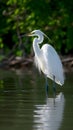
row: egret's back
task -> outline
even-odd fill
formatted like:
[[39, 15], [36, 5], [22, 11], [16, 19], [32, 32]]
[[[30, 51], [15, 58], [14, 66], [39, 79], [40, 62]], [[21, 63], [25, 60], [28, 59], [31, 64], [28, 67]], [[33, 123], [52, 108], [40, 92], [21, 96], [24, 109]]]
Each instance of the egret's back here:
[[44, 71], [42, 71], [46, 74], [44, 75], [48, 75], [46, 76], [53, 80], [54, 75], [55, 77], [55, 82], [61, 85], [65, 84], [64, 83], [64, 77], [62, 64], [60, 59], [57, 53], [54, 48], [50, 45], [48, 44], [44, 44], [46, 45], [43, 45], [41, 49], [44, 61], [45, 65]]

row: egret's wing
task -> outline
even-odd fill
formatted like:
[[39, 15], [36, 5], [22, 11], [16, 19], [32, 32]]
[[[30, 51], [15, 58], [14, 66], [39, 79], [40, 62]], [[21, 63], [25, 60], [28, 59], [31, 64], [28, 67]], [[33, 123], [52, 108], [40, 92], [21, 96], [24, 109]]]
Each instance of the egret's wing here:
[[41, 49], [43, 56], [45, 64], [45, 71], [44, 71], [47, 76], [48, 77], [52, 79], [53, 81], [53, 76], [55, 76], [55, 82], [61, 85], [63, 85], [64, 81], [63, 69], [61, 61], [57, 53], [54, 48], [50, 45], [48, 44], [47, 44], [43, 45], [43, 47]]

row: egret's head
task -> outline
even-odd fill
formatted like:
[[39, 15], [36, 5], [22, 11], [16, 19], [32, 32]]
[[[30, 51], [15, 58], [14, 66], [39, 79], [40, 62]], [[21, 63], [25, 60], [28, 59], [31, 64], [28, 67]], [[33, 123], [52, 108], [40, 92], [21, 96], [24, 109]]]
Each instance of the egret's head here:
[[26, 35], [30, 36], [38, 36], [43, 35], [45, 34], [41, 31], [39, 30], [35, 30], [30, 33]]
[[52, 42], [52, 41], [46, 34], [39, 30], [35, 30], [27, 34], [27, 36], [39, 36], [37, 37], [42, 36], [43, 39], [44, 37], [44, 36], [48, 39], [51, 44]]
[[51, 39], [44, 33], [42, 31], [38, 30], [35, 30], [33, 31], [27, 35], [30, 36], [45, 36], [49, 41], [50, 42], [52, 43]]

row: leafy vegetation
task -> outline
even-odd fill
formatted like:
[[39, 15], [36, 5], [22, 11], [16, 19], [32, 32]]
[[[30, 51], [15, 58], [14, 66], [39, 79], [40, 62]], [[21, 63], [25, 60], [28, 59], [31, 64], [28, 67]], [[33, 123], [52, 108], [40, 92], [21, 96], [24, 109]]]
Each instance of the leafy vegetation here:
[[0, 0], [0, 53], [6, 54], [10, 51], [9, 50], [13, 49], [13, 53], [14, 53], [17, 55], [26, 55], [30, 54], [30, 50], [31, 44], [29, 44], [30, 41], [31, 40], [25, 37], [21, 37], [22, 34], [29, 32], [35, 29], [39, 29], [43, 31], [51, 38], [53, 42], [52, 44], [54, 45], [58, 52], [60, 52], [64, 54], [70, 53], [71, 50], [72, 52], [73, 46], [72, 42], [73, 38], [72, 36], [73, 32], [73, 1], [71, 0], [70, 1], [66, 0], [60, 0], [62, 1], [56, 0], [27, 0]]

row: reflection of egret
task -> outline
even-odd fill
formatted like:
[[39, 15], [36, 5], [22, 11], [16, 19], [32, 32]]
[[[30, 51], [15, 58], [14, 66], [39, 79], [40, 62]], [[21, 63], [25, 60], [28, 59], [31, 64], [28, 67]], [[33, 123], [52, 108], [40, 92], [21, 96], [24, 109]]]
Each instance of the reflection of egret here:
[[46, 104], [42, 105], [38, 105], [34, 106], [37, 108], [34, 110], [35, 115], [34, 113], [34, 125], [35, 123], [34, 128], [37, 130], [58, 130], [60, 126], [62, 121], [64, 108], [64, 102], [65, 104], [64, 100], [65, 102], [64, 97], [64, 96], [61, 92], [59, 95], [57, 95], [55, 99], [51, 98], [47, 98], [47, 100]]
[[[33, 42], [33, 47], [35, 55], [35, 63], [39, 70], [40, 71], [41, 71], [45, 74], [46, 78], [46, 89], [48, 92], [48, 88], [47, 77], [51, 79], [58, 84], [63, 85], [64, 83], [64, 78], [62, 64], [60, 59], [57, 53], [53, 47], [51, 45], [47, 44], [43, 45], [41, 49], [39, 47], [39, 43], [40, 45], [43, 41], [45, 35], [49, 40], [50, 40], [44, 33], [39, 30], [35, 30], [33, 31], [28, 35], [31, 36], [36, 36], [38, 37], [34, 39]], [[53, 86], [55, 92], [55, 83]]]

